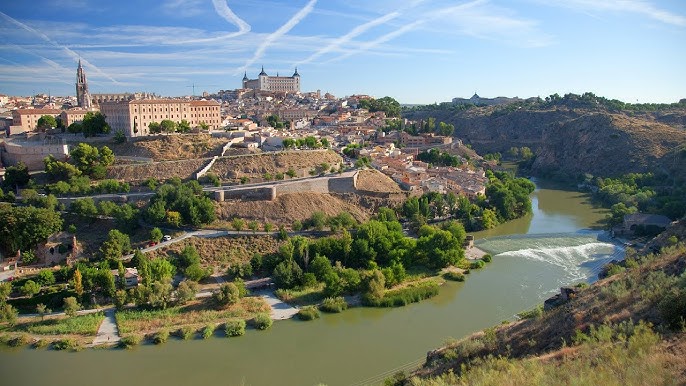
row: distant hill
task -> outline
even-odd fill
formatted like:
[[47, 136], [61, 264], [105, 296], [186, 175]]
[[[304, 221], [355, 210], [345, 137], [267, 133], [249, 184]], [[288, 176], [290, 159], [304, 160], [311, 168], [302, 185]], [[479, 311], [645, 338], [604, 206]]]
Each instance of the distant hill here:
[[498, 152], [505, 154], [512, 147], [530, 147], [536, 156], [532, 166], [532, 173], [540, 175], [556, 175], [573, 178], [585, 173], [601, 176], [615, 176], [626, 173], [651, 171], [686, 176], [686, 103], [667, 105], [630, 105], [585, 94], [581, 96], [571, 94], [549, 100], [532, 99], [503, 106], [483, 106], [444, 104], [409, 109], [403, 113], [403, 117], [414, 120], [431, 118], [455, 125], [455, 135], [481, 154]]

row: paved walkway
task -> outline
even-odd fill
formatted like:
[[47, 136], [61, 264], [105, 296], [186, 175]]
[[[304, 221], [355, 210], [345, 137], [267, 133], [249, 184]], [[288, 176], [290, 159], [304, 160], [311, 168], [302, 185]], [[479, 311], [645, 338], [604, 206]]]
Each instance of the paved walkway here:
[[92, 343], [93, 346], [101, 345], [106, 344], [116, 344], [121, 340], [116, 323], [115, 314], [115, 308], [110, 308], [104, 311], [105, 317], [99, 328], [98, 332]]
[[272, 291], [265, 291], [253, 292], [257, 295], [261, 296], [269, 305], [271, 309], [270, 315], [273, 320], [283, 320], [292, 318], [300, 310], [291, 306], [277, 298]]

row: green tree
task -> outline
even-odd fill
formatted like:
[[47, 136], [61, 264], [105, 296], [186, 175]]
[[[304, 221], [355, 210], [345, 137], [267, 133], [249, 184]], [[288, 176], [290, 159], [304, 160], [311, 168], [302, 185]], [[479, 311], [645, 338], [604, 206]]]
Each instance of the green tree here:
[[483, 229], [491, 229], [498, 225], [497, 214], [496, 216], [495, 212], [489, 209], [484, 209], [482, 213], [482, 219], [481, 223]]
[[36, 311], [39, 315], [41, 317], [41, 321], [44, 321], [44, 316], [52, 312], [51, 311], [49, 308], [42, 303], [40, 303], [36, 305]]
[[5, 303], [0, 303], [0, 322], [6, 322], [8, 325], [13, 326], [16, 324], [18, 317], [18, 312], [12, 305]]
[[191, 128], [190, 124], [187, 120], [183, 119], [178, 123], [177, 130], [178, 131], [182, 133], [186, 133], [190, 132]]
[[129, 298], [128, 294], [126, 290], [120, 289], [115, 292], [114, 301], [115, 299], [115, 307], [119, 310], [123, 309], [124, 306], [129, 302]]
[[25, 186], [29, 182], [30, 178], [27, 166], [23, 162], [19, 161], [16, 166], [10, 166], [5, 169], [5, 175], [3, 181], [4, 186], [14, 189], [18, 187]]
[[171, 133], [175, 132], [177, 128], [177, 124], [174, 121], [166, 119], [160, 122], [161, 130], [167, 133]]
[[184, 304], [194, 299], [198, 291], [199, 286], [197, 282], [192, 281], [188, 280], [183, 280], [178, 286], [176, 292], [176, 299], [180, 304]]
[[157, 243], [161, 241], [163, 237], [163, 234], [159, 227], [156, 227], [152, 229], [150, 233], [150, 240]]
[[113, 229], [109, 231], [107, 240], [101, 245], [100, 251], [105, 259], [112, 260], [116, 260], [120, 258], [131, 249], [131, 245], [129, 236], [123, 233], [116, 229]]
[[227, 307], [238, 302], [240, 296], [238, 287], [233, 283], [226, 283], [221, 285], [218, 291], [213, 294], [214, 300], [222, 307]]
[[37, 281], [43, 286], [49, 286], [55, 284], [56, 280], [56, 279], [52, 270], [50, 269], [44, 269], [39, 272]]
[[277, 265], [274, 269], [272, 276], [277, 287], [287, 289], [292, 288], [301, 283], [303, 271], [293, 259], [286, 259]]
[[162, 128], [159, 122], [151, 122], [148, 126], [149, 132], [152, 134], [162, 133]]
[[53, 181], [59, 181], [61, 180], [65, 181], [69, 180], [73, 177], [81, 176], [82, 172], [73, 165], [66, 162], [57, 161], [55, 157], [50, 155], [43, 160], [46, 174], [47, 174], [49, 179]]
[[64, 298], [64, 306], [63, 304], [64, 311], [67, 316], [71, 317], [75, 316], [77, 312], [81, 309], [81, 305], [80, 305], [75, 297], [66, 297], [68, 298]]
[[7, 301], [12, 290], [12, 283], [10, 282], [0, 282], [0, 304], [2, 304]]
[[249, 222], [248, 223], [248, 227], [251, 231], [252, 229], [253, 234], [258, 230], [259, 226], [258, 222], [253, 220]]
[[42, 208], [26, 207], [15, 207], [8, 204], [0, 203], [0, 240], [0, 250], [7, 254], [14, 254], [18, 250], [32, 250], [38, 243], [46, 240], [48, 236], [61, 230], [63, 222], [59, 212]]
[[43, 130], [57, 127], [57, 122], [54, 116], [50, 115], [43, 115], [38, 119], [37, 124], [37, 128], [39, 129], [43, 129]]
[[85, 137], [94, 136], [101, 134], [105, 134], [109, 133], [110, 129], [109, 125], [106, 121], [106, 116], [99, 112], [87, 112], [84, 117], [82, 122], [83, 132]]
[[39, 293], [41, 289], [41, 286], [37, 283], [32, 280], [27, 280], [21, 288], [20, 290], [24, 296], [30, 297], [34, 295]]
[[366, 285], [366, 290], [363, 296], [368, 299], [373, 301], [377, 301], [383, 298], [385, 293], [385, 278], [383, 274], [380, 270], [376, 269], [377, 270], [373, 270], [371, 275], [368, 279]]
[[81, 217], [85, 218], [90, 217], [94, 217], [98, 214], [98, 210], [92, 198], [88, 197], [82, 199], [78, 199], [74, 201], [70, 204], [70, 211], [76, 214]]
[[74, 122], [68, 126], [67, 131], [72, 134], [76, 134], [84, 132], [83, 131], [83, 124], [80, 122]]
[[290, 178], [295, 178], [297, 174], [296, 175], [296, 171], [292, 168], [289, 168], [286, 173]]

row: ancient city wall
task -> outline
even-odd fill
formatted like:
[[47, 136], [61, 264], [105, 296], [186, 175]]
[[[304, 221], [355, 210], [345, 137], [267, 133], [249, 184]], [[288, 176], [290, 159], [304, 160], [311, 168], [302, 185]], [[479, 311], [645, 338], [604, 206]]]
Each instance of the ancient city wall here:
[[5, 165], [15, 165], [20, 162], [26, 164], [29, 170], [43, 170], [44, 166], [43, 159], [52, 154], [57, 160], [63, 160], [69, 153], [68, 145], [64, 144], [57, 145], [42, 145], [30, 144], [24, 145], [5, 142], [4, 147], [5, 151], [2, 154], [2, 160]]
[[272, 200], [279, 195], [291, 193], [299, 193], [303, 192], [324, 194], [333, 193], [351, 193], [356, 192], [357, 172], [350, 176], [332, 177], [325, 177], [313, 179], [279, 183], [270, 186], [237, 188], [215, 192], [215, 201], [224, 201], [230, 199], [255, 200]]
[[274, 199], [276, 195], [274, 187], [258, 187], [254, 188], [249, 188], [219, 191], [215, 192], [215, 201], [222, 201], [234, 199], [239, 200], [247, 200], [258, 201], [265, 200], [270, 201]]

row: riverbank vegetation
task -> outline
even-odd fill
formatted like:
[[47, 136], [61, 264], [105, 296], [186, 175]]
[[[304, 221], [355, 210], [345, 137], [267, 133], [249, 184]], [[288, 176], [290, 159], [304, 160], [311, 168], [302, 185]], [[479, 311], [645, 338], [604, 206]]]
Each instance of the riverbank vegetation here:
[[400, 213], [404, 218], [410, 221], [415, 229], [430, 220], [453, 218], [459, 221], [467, 231], [476, 231], [493, 228], [501, 223], [518, 218], [532, 212], [530, 194], [535, 190], [535, 185], [526, 178], [516, 178], [511, 173], [486, 171], [486, 176], [488, 180], [485, 195], [479, 195], [472, 201], [467, 197], [463, 195], [458, 196], [453, 193], [441, 194], [433, 192], [425, 194], [420, 197], [412, 197], [407, 200], [402, 207]]
[[472, 336], [428, 353], [426, 363], [409, 378], [402, 375], [388, 380], [386, 384], [441, 385], [482, 383], [523, 385], [532, 383], [551, 384], [583, 383], [598, 384], [680, 384], [686, 382], [683, 355], [686, 349], [686, 246], [681, 244], [665, 248], [658, 254], [635, 255], [629, 256], [632, 262], [626, 270], [588, 286], [577, 286], [576, 294], [563, 305], [544, 310], [541, 306], [522, 314], [520, 321], [487, 329]]
[[624, 215], [639, 212], [665, 215], [673, 220], [680, 218], [686, 214], [686, 187], [682, 184], [675, 181], [673, 176], [658, 176], [652, 173], [631, 173], [615, 178], [603, 178], [586, 175], [580, 187], [591, 191], [594, 198], [603, 205], [611, 208], [611, 213], [607, 220], [610, 226], [620, 224], [623, 220]]

